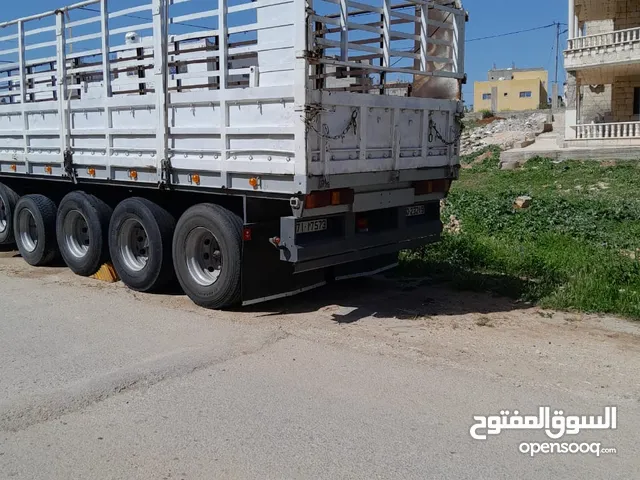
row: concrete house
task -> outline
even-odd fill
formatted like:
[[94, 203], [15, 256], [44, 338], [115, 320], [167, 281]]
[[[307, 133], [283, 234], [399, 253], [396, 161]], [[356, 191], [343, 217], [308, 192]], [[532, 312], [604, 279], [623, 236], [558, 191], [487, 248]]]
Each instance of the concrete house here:
[[487, 81], [475, 82], [474, 87], [474, 111], [489, 110], [496, 112], [532, 110], [546, 107], [548, 100], [548, 72], [541, 68], [517, 68], [495, 69], [488, 71]]
[[611, 147], [640, 146], [640, 0], [568, 0], [569, 16], [568, 22], [569, 40], [564, 56], [567, 81], [563, 91], [567, 106], [565, 121], [564, 147]]

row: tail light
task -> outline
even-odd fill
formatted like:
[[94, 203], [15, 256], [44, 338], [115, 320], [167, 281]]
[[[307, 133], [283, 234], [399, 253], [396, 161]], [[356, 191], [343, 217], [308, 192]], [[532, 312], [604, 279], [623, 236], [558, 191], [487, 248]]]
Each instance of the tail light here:
[[361, 233], [368, 232], [369, 229], [368, 220], [366, 217], [358, 217], [356, 221], [356, 227], [358, 232]]
[[424, 195], [434, 193], [448, 193], [452, 182], [450, 179], [439, 179], [437, 180], [429, 180], [414, 182], [413, 186], [415, 191], [415, 195]]
[[335, 189], [337, 190], [317, 191], [311, 192], [305, 199], [305, 209], [312, 209], [330, 206], [343, 205], [348, 205], [353, 203], [354, 199], [354, 191], [350, 189]]

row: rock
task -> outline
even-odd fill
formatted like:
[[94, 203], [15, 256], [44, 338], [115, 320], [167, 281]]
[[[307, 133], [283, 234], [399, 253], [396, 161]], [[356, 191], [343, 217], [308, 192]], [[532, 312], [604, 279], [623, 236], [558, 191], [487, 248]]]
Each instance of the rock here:
[[541, 133], [548, 131], [549, 126], [548, 121], [548, 115], [538, 113], [527, 115], [514, 115], [507, 119], [497, 119], [489, 124], [480, 126], [464, 131], [461, 140], [461, 154], [466, 155], [474, 153], [487, 145], [496, 145], [505, 150], [517, 147], [524, 141], [533, 140]]
[[524, 139], [526, 140], [520, 142], [516, 142], [514, 145], [515, 148], [524, 148], [531, 145], [535, 143], [535, 140], [528, 139]]
[[459, 234], [461, 230], [461, 223], [459, 219], [454, 215], [451, 215], [447, 224], [443, 225], [444, 232], [445, 231], [454, 234]]
[[532, 202], [532, 197], [528, 196], [519, 196], [514, 202], [514, 208], [519, 209], [526, 209], [530, 207]]
[[515, 170], [519, 168], [520, 164], [516, 161], [512, 161], [510, 162], [506, 162], [500, 163], [500, 169], [503, 170]]

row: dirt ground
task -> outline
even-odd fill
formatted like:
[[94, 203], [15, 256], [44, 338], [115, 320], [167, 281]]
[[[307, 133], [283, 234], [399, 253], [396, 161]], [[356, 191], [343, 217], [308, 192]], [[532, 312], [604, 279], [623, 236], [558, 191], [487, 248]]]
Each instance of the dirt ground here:
[[75, 276], [66, 268], [34, 268], [27, 265], [15, 252], [0, 252], [0, 273], [17, 277], [39, 279], [43, 285], [56, 284], [82, 289], [96, 289], [105, 295], [126, 295], [146, 304], [195, 313], [204, 317], [225, 319], [245, 325], [269, 323], [287, 334], [308, 340], [384, 356], [401, 357], [418, 363], [443, 364], [509, 381], [517, 388], [523, 385], [547, 387], [573, 393], [607, 395], [612, 402], [640, 402], [640, 324], [615, 317], [549, 311], [487, 294], [454, 291], [442, 285], [434, 285], [426, 281], [379, 277], [343, 282], [296, 297], [232, 311], [210, 311], [199, 308], [183, 295], [148, 295], [130, 291], [120, 283], [111, 284]]

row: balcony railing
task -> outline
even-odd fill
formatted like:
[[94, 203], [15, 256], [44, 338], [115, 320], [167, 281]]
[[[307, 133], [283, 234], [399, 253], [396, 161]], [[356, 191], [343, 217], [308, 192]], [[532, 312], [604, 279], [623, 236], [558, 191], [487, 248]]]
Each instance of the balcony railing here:
[[640, 27], [630, 29], [585, 36], [583, 37], [578, 37], [568, 40], [568, 51], [574, 51], [596, 49], [602, 47], [607, 47], [628, 44], [636, 42], [640, 42]]
[[610, 65], [640, 62], [640, 27], [628, 29], [568, 39], [568, 48], [565, 52], [565, 69], [570, 70], [582, 68], [589, 68], [601, 65]]
[[576, 140], [589, 139], [627, 139], [632, 138], [640, 140], [640, 121], [638, 122], [629, 122], [609, 123], [591, 124], [577, 125], [574, 127], [576, 131]]

